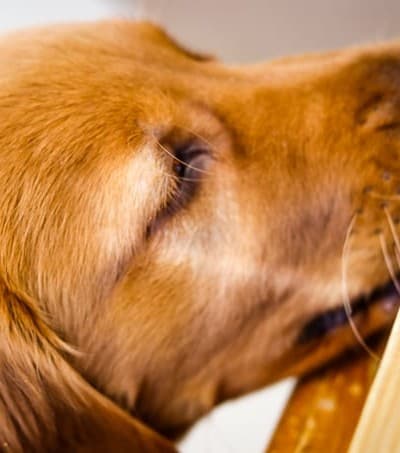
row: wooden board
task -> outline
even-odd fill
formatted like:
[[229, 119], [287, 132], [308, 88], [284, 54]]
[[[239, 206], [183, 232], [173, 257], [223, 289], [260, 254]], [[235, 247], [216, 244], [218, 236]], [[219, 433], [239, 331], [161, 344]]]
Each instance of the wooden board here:
[[349, 451], [351, 453], [381, 453], [400, 453], [400, 311], [389, 338], [387, 346], [375, 380], [371, 388]]
[[[267, 451], [269, 453], [342, 453], [347, 451], [377, 369], [376, 359], [370, 357], [364, 352], [351, 354], [347, 357], [306, 378], [302, 379], [297, 385], [280, 421]], [[377, 341], [374, 349], [382, 355], [387, 335]]]

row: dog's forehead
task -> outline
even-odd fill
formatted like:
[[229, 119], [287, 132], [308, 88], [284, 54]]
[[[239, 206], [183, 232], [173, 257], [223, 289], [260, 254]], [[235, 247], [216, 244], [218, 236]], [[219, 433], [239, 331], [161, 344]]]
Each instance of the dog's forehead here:
[[[14, 33], [0, 39], [0, 91], [6, 82], [18, 80], [34, 81], [36, 89], [42, 81], [46, 81], [48, 92], [57, 84], [59, 92], [66, 92], [72, 85], [74, 92], [88, 93], [88, 86], [96, 87], [101, 91], [112, 90], [122, 92], [121, 85], [126, 85], [131, 96], [140, 101], [144, 88], [148, 88], [157, 94], [158, 89], [166, 92], [187, 90], [185, 94], [203, 91], [209, 97], [209, 92], [234, 93], [238, 88], [269, 85], [275, 89], [285, 90], [289, 87], [304, 86], [326, 76], [332, 77], [341, 68], [351, 65], [365, 50], [356, 49], [322, 54], [296, 56], [265, 63], [247, 66], [228, 66], [186, 49], [175, 41], [159, 27], [147, 22], [117, 21], [57, 25]], [[373, 50], [375, 54], [384, 53], [396, 46], [385, 46]]]
[[[1, 59], [0, 70], [10, 66], [18, 55], [19, 64], [24, 61], [39, 64], [46, 59], [48, 64], [53, 60], [58, 60], [63, 58], [71, 64], [95, 61], [100, 65], [105, 60], [112, 64], [119, 57], [130, 60], [132, 64], [145, 64], [149, 68], [167, 69], [173, 67], [178, 74], [180, 70], [184, 71], [201, 72], [201, 66], [192, 63], [213, 63], [214, 59], [185, 47], [154, 23], [123, 20], [109, 20], [89, 23], [61, 24], [18, 31], [0, 38]], [[211, 65], [211, 73], [215, 75], [225, 70], [225, 76], [242, 73], [251, 76], [264, 72], [265, 77], [288, 74], [292, 78], [317, 76], [357, 60], [363, 54], [381, 54], [398, 52], [399, 42], [386, 44], [350, 48], [343, 50], [290, 56], [260, 64], [241, 66], [226, 66], [222, 64]], [[210, 65], [205, 65], [205, 73], [209, 73]]]
[[[103, 22], [52, 26], [13, 34], [0, 40], [0, 110], [7, 123], [12, 123], [13, 116], [34, 128], [40, 113], [46, 120], [47, 128], [40, 128], [49, 137], [49, 127], [63, 123], [66, 127], [73, 116], [81, 124], [93, 124], [100, 131], [120, 130], [122, 140], [133, 133], [140, 133], [139, 123], [145, 127], [147, 121], [161, 125], [169, 121], [175, 121], [174, 112], [182, 111], [194, 101], [218, 110], [219, 115], [232, 117], [235, 124], [240, 126], [249, 121], [243, 109], [252, 103], [263, 106], [256, 111], [265, 125], [276, 131], [283, 127], [288, 135], [283, 117], [308, 116], [304, 113], [312, 108], [313, 119], [317, 118], [320, 127], [319, 115], [314, 115], [315, 111], [324, 111], [333, 94], [346, 95], [355, 99], [359, 96], [351, 82], [361, 72], [353, 69], [358, 60], [395, 55], [399, 46], [394, 44], [315, 55], [297, 56], [258, 65], [230, 67], [187, 51], [169, 37], [161, 28], [149, 23], [125, 21], [105, 21]], [[284, 110], [284, 115], [268, 115], [276, 102], [280, 103], [278, 111]], [[14, 130], [19, 129], [14, 121]], [[289, 101], [295, 98], [296, 104]]]
[[0, 108], [11, 108], [10, 98], [25, 105], [21, 112], [29, 106], [49, 115], [57, 105], [65, 111], [91, 105], [99, 108], [97, 118], [99, 122], [104, 111], [114, 110], [114, 118], [123, 116], [140, 119], [141, 115], [150, 116], [155, 120], [160, 117], [165, 120], [171, 111], [171, 100], [176, 101], [177, 95], [187, 99], [199, 90], [192, 89], [201, 78], [201, 86], [207, 91], [213, 84], [213, 76], [221, 81], [227, 75], [222, 65], [210, 68], [203, 56], [186, 50], [174, 41], [160, 28], [148, 23], [121, 21], [106, 21], [97, 23], [58, 25], [13, 33], [0, 39]]
[[320, 72], [338, 65], [342, 59], [342, 52], [326, 55], [292, 57], [252, 66], [228, 66], [186, 48], [171, 37], [162, 28], [147, 22], [117, 21], [102, 21], [102, 22], [56, 25], [15, 32], [0, 39], [0, 80], [23, 75], [37, 78], [40, 75], [50, 81], [64, 76], [67, 71], [71, 78], [80, 77], [82, 86], [86, 79], [96, 72], [99, 79], [104, 75], [103, 80], [112, 75], [124, 75], [132, 81], [140, 82], [141, 86], [151, 85], [152, 87], [181, 85], [189, 79], [208, 79], [209, 83], [219, 83], [222, 90], [224, 84], [228, 87], [233, 83], [256, 83], [261, 76], [262, 81], [286, 85], [290, 81], [299, 77], [303, 79], [313, 77]]

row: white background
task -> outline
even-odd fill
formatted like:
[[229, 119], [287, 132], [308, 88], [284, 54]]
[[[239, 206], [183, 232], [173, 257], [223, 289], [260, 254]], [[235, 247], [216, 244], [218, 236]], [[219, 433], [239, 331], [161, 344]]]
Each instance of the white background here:
[[[0, 32], [20, 27], [57, 21], [85, 20], [106, 17], [130, 17], [137, 15], [153, 18], [164, 24], [172, 34], [191, 46], [214, 54], [228, 61], [251, 61], [299, 52], [325, 49], [400, 36], [400, 0], [197, 0], [67, 0], [0, 0]], [[293, 385], [293, 381], [285, 381], [272, 388], [261, 391], [235, 402], [226, 404], [216, 410], [197, 425], [181, 444], [181, 452], [188, 453], [261, 453], [267, 444], [267, 440], [273, 429]]]

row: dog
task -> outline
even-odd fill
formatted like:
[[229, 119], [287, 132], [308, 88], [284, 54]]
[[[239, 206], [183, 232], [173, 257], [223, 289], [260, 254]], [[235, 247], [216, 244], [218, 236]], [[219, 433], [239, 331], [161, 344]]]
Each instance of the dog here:
[[400, 44], [392, 43], [282, 59], [264, 64], [228, 67], [212, 57], [188, 51], [153, 23], [116, 20], [45, 27], [13, 33], [0, 39], [0, 324], [0, 445], [3, 452], [73, 451], [78, 452], [173, 452], [175, 438], [215, 405], [287, 376], [305, 373], [360, 342], [369, 349], [364, 339], [392, 322], [398, 306], [400, 191]]

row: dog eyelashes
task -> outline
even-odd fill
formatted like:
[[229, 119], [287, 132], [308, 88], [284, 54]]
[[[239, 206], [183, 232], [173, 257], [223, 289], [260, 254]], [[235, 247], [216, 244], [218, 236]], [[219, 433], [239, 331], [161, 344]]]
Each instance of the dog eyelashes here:
[[173, 181], [173, 187], [169, 198], [166, 204], [156, 216], [147, 229], [147, 237], [153, 235], [168, 219], [187, 206], [197, 193], [203, 176], [209, 172], [206, 169], [208, 161], [212, 158], [206, 144], [196, 141], [177, 147], [173, 150], [166, 148], [160, 144], [161, 149], [167, 153], [172, 158], [171, 177]]
[[171, 216], [179, 209], [184, 208], [196, 194], [200, 185], [203, 174], [206, 173], [205, 169], [209, 156], [208, 149], [203, 144], [193, 143], [176, 149], [175, 151], [172, 171], [175, 178], [176, 184], [169, 203], [167, 207], [168, 212]]
[[188, 169], [192, 169], [201, 174], [210, 174], [210, 172], [206, 170], [204, 163], [200, 158], [211, 157], [211, 148], [209, 143], [204, 140], [199, 136], [202, 140], [197, 140], [176, 148], [172, 150], [168, 147], [162, 144], [157, 139], [156, 145], [173, 160], [173, 166], [174, 176], [183, 179], [190, 179], [187, 174], [183, 174], [185, 168], [181, 168], [178, 164]]
[[190, 144], [176, 150], [174, 156], [175, 158], [173, 167], [174, 175], [181, 181], [198, 181], [202, 173], [207, 173], [205, 170], [205, 160], [210, 156], [207, 148], [204, 144], [193, 143], [195, 144]]

